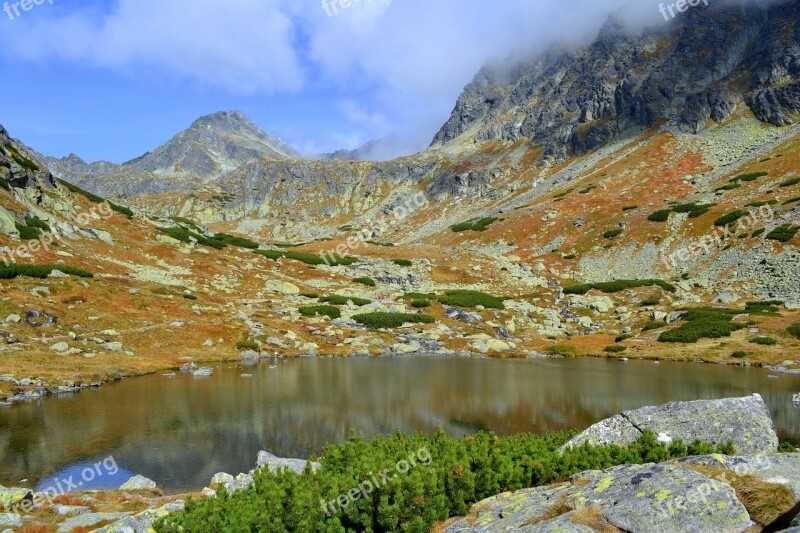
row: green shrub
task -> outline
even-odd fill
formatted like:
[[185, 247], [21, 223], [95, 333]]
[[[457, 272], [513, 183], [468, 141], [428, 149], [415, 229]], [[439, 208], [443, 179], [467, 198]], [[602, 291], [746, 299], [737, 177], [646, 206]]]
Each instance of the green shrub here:
[[734, 190], [740, 188], [741, 188], [741, 184], [737, 183], [731, 183], [729, 184], [715, 189], [715, 192], [727, 191]]
[[659, 329], [661, 329], [668, 326], [668, 323], [664, 321], [652, 321], [648, 323], [643, 327], [643, 331], [649, 331]]
[[308, 292], [303, 292], [299, 295], [307, 298], [314, 299], [319, 298], [320, 295], [316, 293]]
[[11, 187], [9, 183], [4, 178], [0, 178], [0, 187], [8, 191], [11, 191]]
[[35, 172], [41, 170], [40, 167], [28, 158], [19, 153], [19, 151], [13, 146], [7, 143], [6, 148], [14, 161], [21, 166], [26, 169]]
[[678, 213], [688, 213], [690, 218], [696, 218], [705, 214], [712, 208], [716, 206], [716, 204], [705, 204], [687, 203], [685, 204], [678, 204], [672, 208], [673, 212]]
[[221, 250], [227, 247], [225, 243], [217, 240], [205, 237], [181, 227], [159, 227], [158, 230], [181, 242], [191, 243], [193, 239], [199, 244]]
[[744, 210], [736, 210], [717, 219], [714, 223], [715, 226], [720, 227], [727, 226], [750, 214]]
[[782, 205], [789, 205], [793, 203], [800, 202], [800, 197], [793, 197], [783, 202]]
[[372, 287], [376, 287], [376, 282], [374, 279], [367, 277], [360, 277], [358, 278], [354, 278], [353, 280], [354, 282]]
[[443, 304], [456, 307], [460, 307], [473, 308], [479, 306], [492, 309], [505, 309], [504, 298], [490, 295], [479, 291], [461, 290], [455, 290], [451, 291], [447, 291], [444, 296], [440, 297], [439, 301]]
[[607, 239], [612, 239], [618, 236], [623, 233], [623, 229], [612, 229], [614, 230], [609, 230], [604, 233], [603, 232], [603, 237]]
[[392, 262], [396, 265], [403, 267], [409, 267], [413, 266], [413, 262], [409, 260], [405, 259], [393, 259]]
[[371, 300], [367, 299], [350, 296], [340, 295], [331, 295], [320, 298], [320, 302], [329, 303], [335, 305], [347, 305], [350, 301], [356, 306], [362, 307], [371, 303]]
[[733, 358], [740, 359], [748, 357], [748, 353], [744, 351], [736, 351], [731, 354], [732, 359]]
[[352, 317], [356, 322], [365, 326], [371, 329], [389, 329], [399, 327], [406, 323], [413, 323], [428, 324], [436, 322], [434, 317], [424, 314], [394, 313], [377, 312], [355, 315]]
[[407, 293], [399, 297], [398, 300], [405, 300], [424, 299], [431, 300], [437, 298], [436, 294], [432, 293], [419, 293], [413, 292], [411, 293]]
[[622, 334], [624, 335], [620, 335], [614, 339], [616, 343], [624, 342], [624, 341], [629, 339], [632, 338], [632, 335], [628, 334]]
[[224, 243], [230, 246], [254, 250], [259, 248], [259, 243], [253, 241], [245, 238], [231, 235], [224, 233], [218, 233], [214, 235], [213, 239]]
[[608, 353], [621, 353], [626, 351], [627, 347], [622, 345], [616, 344], [617, 345], [612, 345], [604, 347], [604, 351]]
[[383, 247], [392, 247], [396, 246], [393, 243], [389, 242], [385, 242], [367, 241], [367, 243], [373, 245]]
[[751, 238], [756, 238], [764, 234], [766, 230], [765, 228], [761, 228], [755, 231], [751, 234]]
[[774, 230], [767, 235], [767, 239], [774, 240], [781, 242], [787, 242], [793, 239], [800, 230], [800, 226], [794, 226], [787, 224], [779, 227]]
[[0, 265], [0, 279], [13, 279], [17, 277], [28, 277], [42, 279], [47, 278], [54, 270], [58, 270], [66, 274], [84, 278], [91, 278], [94, 276], [85, 270], [65, 265], [22, 265], [13, 263], [9, 265]]
[[548, 347], [546, 350], [550, 355], [556, 355], [566, 357], [574, 356], [578, 354], [578, 350], [575, 346], [564, 344], [559, 344]]
[[758, 201], [747, 204], [747, 207], [752, 207], [757, 208], [769, 205], [776, 205], [778, 202], [775, 200], [771, 200], [767, 201]]
[[196, 295], [190, 294], [183, 294], [182, 296], [183, 298], [188, 300], [195, 301], [198, 299]]
[[193, 221], [187, 218], [178, 216], [174, 216], [169, 219], [189, 227], [190, 230], [195, 231], [199, 233], [203, 233], [204, 229], [202, 228]]
[[661, 301], [659, 298], [649, 298], [651, 299], [646, 299], [642, 301], [640, 305], [643, 307], [647, 307], [659, 305]]
[[787, 328], [787, 332], [799, 339], [800, 339], [800, 323], [796, 323], [794, 324], [793, 324]]
[[122, 214], [123, 214], [129, 218], [133, 218], [134, 214], [132, 210], [126, 207], [119, 205], [86, 191], [79, 187], [61, 179], [56, 180], [71, 192], [85, 197], [95, 203], [102, 203], [107, 202], [111, 209]]
[[258, 254], [273, 260], [277, 260], [281, 258], [293, 259], [309, 265], [320, 265], [327, 264], [330, 266], [347, 266], [360, 262], [357, 258], [352, 257], [326, 256], [326, 258], [316, 255], [285, 250], [254, 250], [254, 253]]
[[423, 300], [413, 300], [411, 303], [412, 307], [417, 308], [426, 308], [430, 306], [431, 305], [429, 300], [421, 299]]
[[320, 315], [327, 316], [332, 319], [336, 319], [341, 317], [341, 311], [337, 307], [330, 305], [321, 305], [317, 306], [305, 306], [299, 308], [299, 312], [304, 316], [315, 316]]
[[488, 227], [499, 219], [495, 217], [486, 217], [478, 219], [473, 219], [469, 221], [457, 224], [449, 228], [454, 232], [474, 231], [479, 232], [485, 232]]
[[623, 212], [626, 212], [638, 209], [638, 206], [633, 205], [631, 206], [627, 206], [623, 207]]
[[746, 328], [746, 325], [732, 322], [733, 317], [740, 312], [735, 310], [720, 308], [694, 308], [686, 311], [682, 318], [684, 322], [680, 327], [662, 333], [659, 337], [659, 342], [676, 343], [696, 343], [702, 338], [717, 338], [728, 337], [734, 332]]
[[41, 238], [41, 230], [35, 227], [31, 227], [27, 225], [15, 222], [15, 226], [19, 233], [21, 240], [35, 240]]
[[597, 185], [591, 184], [593, 185], [590, 185], [586, 188], [582, 190], [579, 191], [579, 194], [584, 194], [582, 195], [588, 194], [592, 191], [597, 188]]
[[577, 255], [575, 254], [566, 254], [568, 255], [564, 255], [563, 258], [565, 260], [572, 260], [576, 259]]
[[776, 339], [770, 337], [764, 336], [754, 337], [750, 339], [750, 343], [765, 346], [773, 346], [778, 344]]
[[673, 210], [666, 209], [668, 210], [660, 210], [650, 214], [648, 217], [648, 221], [659, 222], [664, 222], [668, 221], [669, 217]]
[[784, 305], [784, 302], [776, 300], [771, 300], [769, 301], [760, 301], [748, 302], [746, 303], [745, 312], [755, 315], [772, 316], [779, 316], [779, 310], [778, 306]]
[[618, 280], [610, 282], [606, 282], [590, 284], [581, 284], [568, 287], [564, 289], [564, 294], [570, 294], [585, 295], [591, 290], [595, 289], [608, 294], [620, 292], [623, 290], [637, 288], [641, 287], [658, 286], [668, 292], [674, 293], [677, 289], [672, 285], [661, 280], [650, 279], [652, 280]]
[[[440, 431], [432, 435], [396, 433], [390, 436], [378, 436], [369, 441], [354, 436], [344, 444], [326, 446], [320, 453], [321, 468], [314, 472], [309, 466], [301, 475], [285, 468], [276, 472], [262, 467], [255, 473], [253, 486], [230, 495], [221, 489], [214, 498], [187, 499], [185, 511], [159, 519], [154, 527], [157, 532], [221, 532], [300, 531], [305, 533], [359, 531], [379, 532], [398, 531], [417, 533], [430, 531], [436, 523], [458, 516], [466, 516], [475, 503], [503, 492], [553, 484], [585, 470], [601, 470], [623, 464], [658, 463], [692, 454], [733, 453], [732, 445], [714, 446], [697, 442], [688, 445], [677, 440], [668, 447], [658, 442], [656, 434], [649, 430], [628, 446], [595, 447], [589, 444], [560, 452], [556, 450], [575, 434], [564, 432], [541, 436], [524, 434], [502, 437], [486, 432], [455, 439]], [[377, 483], [372, 491], [342, 508], [331, 501], [403, 460], [410, 467], [406, 473], [394, 475], [390, 483]]]
[[784, 182], [779, 185], [780, 188], [787, 188], [795, 185], [800, 184], [800, 178], [795, 178]]
[[236, 344], [236, 350], [258, 350], [259, 345], [256, 341], [250, 340], [242, 340]]
[[25, 225], [31, 228], [35, 228], [49, 232], [51, 231], [51, 227], [45, 222], [36, 218], [25, 218]]
[[743, 174], [734, 178], [730, 179], [730, 182], [735, 182], [740, 181], [747, 182], [751, 182], [761, 177], [767, 176], [768, 172], [755, 172]]

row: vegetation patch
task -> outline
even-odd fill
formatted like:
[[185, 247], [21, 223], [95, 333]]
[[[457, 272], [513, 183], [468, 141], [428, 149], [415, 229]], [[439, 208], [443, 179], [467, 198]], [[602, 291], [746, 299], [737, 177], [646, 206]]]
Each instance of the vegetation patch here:
[[762, 171], [760, 172], [755, 172], [743, 174], [734, 178], [730, 179], [730, 182], [751, 182], [756, 180], [769, 174], [770, 173]]
[[25, 224], [15, 222], [15, 226], [19, 233], [20, 238], [23, 240], [33, 240], [41, 238], [41, 230], [35, 227], [31, 227]]
[[664, 222], [668, 221], [670, 215], [673, 211], [670, 209], [665, 210], [660, 210], [650, 214], [648, 218], [649, 221], [658, 222]]
[[405, 259], [393, 259], [392, 262], [396, 265], [403, 267], [409, 267], [413, 266], [413, 262], [409, 260]]
[[429, 324], [435, 322], [434, 317], [424, 314], [400, 313], [396, 313], [376, 312], [356, 315], [352, 318], [358, 323], [366, 326], [371, 329], [388, 329], [401, 327], [405, 323]]
[[800, 197], [794, 197], [784, 201], [782, 205], [791, 205], [789, 204], [800, 202]]
[[722, 216], [715, 221], [714, 225], [718, 227], [722, 227], [727, 226], [748, 215], [750, 212], [743, 210], [736, 210], [732, 212]]
[[688, 213], [689, 218], [696, 218], [705, 214], [712, 208], [716, 206], [716, 204], [706, 204], [686, 203], [684, 204], [680, 204], [673, 206], [672, 210], [676, 213]]
[[779, 202], [776, 200], [771, 200], [767, 201], [758, 201], [747, 204], [747, 207], [750, 207], [757, 208], [769, 205], [775, 205]]
[[773, 346], [778, 344], [776, 339], [771, 337], [763, 336], [754, 337], [749, 340], [753, 344], [765, 346]]
[[787, 332], [797, 338], [800, 339], [800, 323], [796, 323], [794, 324], [793, 324], [787, 328]]
[[361, 307], [372, 303], [372, 301], [368, 299], [360, 298], [351, 296], [339, 295], [331, 295], [320, 298], [320, 302], [329, 303], [335, 305], [347, 305], [351, 302], [356, 306]]
[[597, 185], [591, 184], [593, 185], [590, 185], [586, 188], [582, 190], [579, 191], [579, 194], [586, 195], [584, 194], [588, 194], [595, 189], [597, 189]]
[[563, 258], [565, 260], [573, 260], [577, 258], [577, 255], [575, 254], [566, 254], [568, 255], [564, 255]]
[[623, 207], [623, 212], [626, 212], [639, 209], [638, 208], [638, 206], [633, 205], [631, 206], [627, 206]]
[[631, 334], [622, 334], [624, 335], [619, 335], [619, 336], [615, 338], [615, 342], [618, 343], [623, 342], [633, 337]]
[[748, 353], [744, 351], [736, 351], [731, 354], [732, 359], [733, 358], [738, 359], [742, 359], [747, 357]]
[[423, 299], [419, 299], [421, 300], [413, 300], [411, 303], [412, 307], [417, 308], [426, 308], [430, 306], [431, 305], [429, 300]]
[[795, 185], [800, 184], [800, 178], [795, 178], [784, 182], [779, 185], [780, 188], [787, 188]]
[[236, 345], [236, 350], [256, 350], [260, 347], [257, 342], [252, 340], [241, 340]]
[[623, 233], [623, 229], [612, 229], [614, 230], [605, 231], [607, 232], [603, 233], [603, 237], [607, 239], [612, 239], [618, 236]]
[[129, 218], [133, 218], [134, 214], [132, 210], [126, 207], [122, 206], [86, 191], [79, 187], [61, 179], [56, 180], [71, 192], [82, 196], [95, 203], [108, 203], [112, 210], [123, 214]]
[[9, 265], [0, 265], [0, 279], [13, 279], [19, 277], [28, 277], [42, 279], [48, 278], [54, 270], [58, 270], [66, 274], [84, 278], [91, 278], [94, 276], [89, 272], [82, 269], [65, 265], [22, 265], [13, 263]]
[[396, 246], [392, 243], [388, 242], [367, 241], [367, 243], [375, 246], [386, 247], [392, 247]]
[[24, 221], [26, 226], [32, 228], [36, 228], [47, 232], [51, 231], [51, 227], [45, 222], [36, 218], [27, 217]]
[[341, 317], [341, 312], [339, 308], [331, 305], [321, 305], [317, 306], [305, 306], [299, 308], [299, 312], [304, 316], [319, 316], [317, 315], [327, 316], [332, 319], [336, 319]]
[[[327, 263], [321, 256], [312, 254], [285, 250], [254, 250], [254, 253], [258, 254], [273, 260], [277, 260], [281, 258], [293, 259], [309, 265], [322, 265]], [[351, 257], [329, 256], [327, 264], [330, 266], [347, 266], [360, 262], [357, 258]]]
[[214, 235], [213, 239], [224, 243], [227, 245], [247, 249], [254, 250], [260, 247], [259, 243], [243, 237], [235, 236], [224, 233], [218, 233]]
[[784, 305], [784, 301], [772, 300], [767, 301], [755, 301], [746, 303], [745, 312], [755, 315], [772, 316], [779, 316], [779, 307]]
[[623, 290], [644, 287], [658, 286], [668, 292], [673, 293], [677, 291], [676, 287], [664, 281], [660, 280], [651, 279], [649, 280], [620, 280], [609, 282], [573, 285], [564, 289], [564, 294], [584, 295], [594, 289], [608, 294], [620, 292]]
[[659, 298], [649, 298], [651, 299], [646, 299], [642, 301], [640, 305], [643, 307], [647, 307], [659, 305], [661, 301]]
[[651, 321], [646, 324], [643, 328], [642, 332], [660, 329], [668, 327], [668, 323], [664, 321]]
[[578, 355], [578, 348], [572, 345], [562, 344], [558, 344], [549, 347], [545, 350], [550, 354], [565, 357], [570, 357]]
[[765, 228], [761, 228], [755, 231], [751, 234], [751, 238], [755, 238], [759, 237], [765, 233], [766, 231], [766, 229]]
[[493, 223], [499, 220], [497, 217], [485, 217], [483, 218], [475, 219], [451, 226], [451, 230], [457, 233], [467, 231], [483, 232]]
[[797, 234], [800, 230], [800, 226], [794, 226], [787, 224], [779, 227], [772, 231], [767, 235], [767, 239], [773, 240], [781, 242], [787, 242], [793, 239]]
[[717, 338], [728, 337], [734, 332], [746, 328], [746, 325], [732, 322], [733, 317], [740, 311], [730, 309], [706, 307], [687, 310], [683, 316], [684, 324], [677, 328], [663, 333], [659, 336], [659, 342], [688, 344], [697, 342], [702, 338]]
[[478, 306], [483, 306], [484, 308], [497, 309], [505, 309], [504, 298], [490, 295], [479, 291], [461, 290], [454, 290], [452, 291], [447, 291], [444, 296], [440, 297], [439, 300], [442, 304], [458, 307], [474, 308]]
[[194, 240], [199, 244], [221, 250], [227, 247], [225, 243], [215, 239], [205, 237], [199, 234], [186, 229], [182, 227], [159, 227], [158, 230], [177, 240], [187, 243], [190, 243]]
[[614, 345], [606, 346], [603, 350], [607, 353], [621, 353], [626, 351], [627, 347], [622, 345], [616, 344]]
[[716, 189], [715, 188], [715, 192], [729, 191], [741, 188], [742, 185], [739, 183], [731, 183]]
[[367, 277], [358, 277], [360, 278], [355, 278], [352, 280], [356, 283], [362, 284], [367, 286], [374, 287], [376, 286], [376, 282], [374, 279]]
[[432, 300], [437, 298], [437, 295], [433, 293], [421, 293], [413, 292], [411, 293], [407, 293], [399, 297], [398, 299], [406, 300], [423, 299]]

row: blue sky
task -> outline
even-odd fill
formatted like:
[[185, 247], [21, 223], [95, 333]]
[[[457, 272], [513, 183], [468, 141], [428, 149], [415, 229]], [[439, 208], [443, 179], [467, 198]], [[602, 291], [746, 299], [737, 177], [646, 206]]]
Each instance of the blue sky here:
[[[402, 141], [395, 149], [399, 153], [424, 148], [450, 114], [458, 94], [487, 60], [535, 50], [558, 39], [578, 43], [594, 37], [609, 12], [633, 0], [354, 0], [348, 8], [324, 6], [322, 0], [47, 0], [15, 15], [10, 1], [11, 16], [0, 11], [0, 67], [4, 75], [0, 90], [0, 121], [12, 134], [43, 154], [61, 156], [73, 152], [90, 161], [104, 159], [122, 163], [156, 147], [200, 116], [220, 110], [240, 109], [268, 133], [279, 136], [306, 154], [358, 146], [371, 139], [397, 134]], [[659, 14], [651, 0], [639, 0], [635, 8], [654, 20]]]

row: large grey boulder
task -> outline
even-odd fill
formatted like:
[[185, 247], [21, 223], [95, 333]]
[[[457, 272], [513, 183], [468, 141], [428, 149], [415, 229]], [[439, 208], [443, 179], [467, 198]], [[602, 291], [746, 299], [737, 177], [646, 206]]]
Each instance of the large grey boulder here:
[[[258, 453], [257, 464], [257, 468], [266, 467], [275, 472], [283, 468], [287, 468], [299, 474], [300, 474], [305, 470], [306, 466], [309, 461], [298, 459], [288, 459], [280, 458], [266, 451], [261, 451]], [[311, 462], [312, 469], [315, 470], [322, 466], [317, 462]]]
[[574, 476], [569, 483], [503, 494], [480, 502], [473, 507], [474, 520], [465, 519], [449, 526], [445, 533], [491, 532], [496, 533], [509, 531], [540, 532], [562, 531], [580, 533], [590, 529], [575, 523], [575, 512], [593, 510], [599, 520], [621, 530], [633, 533], [679, 533], [690, 532], [741, 533], [753, 525], [746, 509], [737, 499], [734, 488], [693, 471], [673, 465], [622, 465], [602, 471], [590, 471]]
[[708, 467], [731, 472], [741, 476], [753, 476], [764, 482], [785, 485], [792, 493], [796, 502], [800, 502], [800, 453], [782, 453], [769, 455], [763, 454], [748, 456], [730, 456], [717, 454], [704, 456], [687, 457], [674, 461], [678, 466], [694, 465]]
[[122, 485], [120, 486], [120, 490], [143, 490], [154, 489], [158, 486], [155, 482], [145, 477], [140, 475], [136, 475], [131, 478]]
[[25, 500], [32, 501], [33, 497], [33, 493], [30, 489], [22, 488], [7, 488], [0, 485], [0, 508], [8, 511]]
[[668, 442], [679, 439], [689, 443], [696, 439], [713, 444], [733, 443], [737, 454], [754, 454], [776, 452], [779, 442], [769, 410], [759, 394], [746, 397], [729, 399], [677, 402], [625, 412], [595, 424], [567, 443], [562, 449], [581, 445], [586, 442], [597, 445], [617, 444], [623, 446], [631, 443], [648, 429], [658, 434], [661, 440]]

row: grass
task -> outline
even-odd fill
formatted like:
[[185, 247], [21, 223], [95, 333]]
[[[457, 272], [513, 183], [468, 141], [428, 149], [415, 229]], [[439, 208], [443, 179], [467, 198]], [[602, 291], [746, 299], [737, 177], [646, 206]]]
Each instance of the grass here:
[[372, 287], [376, 287], [376, 282], [374, 279], [367, 277], [359, 277], [353, 279], [353, 282], [361, 284]]
[[564, 289], [565, 294], [585, 295], [591, 290], [597, 290], [608, 294], [620, 292], [623, 290], [637, 288], [641, 287], [658, 286], [668, 292], [673, 293], [677, 291], [676, 287], [662, 280], [651, 279], [649, 280], [620, 280], [609, 282], [573, 285]]
[[800, 339], [800, 323], [797, 323], [793, 324], [787, 328], [787, 332], [792, 335], [798, 339]]
[[702, 338], [717, 338], [728, 337], [734, 332], [746, 328], [746, 325], [732, 322], [733, 317], [740, 311], [730, 309], [706, 307], [687, 310], [683, 317], [684, 323], [679, 327], [662, 333], [659, 337], [659, 342], [689, 344], [698, 342]]
[[458, 307], [474, 308], [480, 306], [491, 309], [505, 309], [504, 298], [490, 295], [479, 291], [461, 290], [454, 290], [452, 291], [447, 291], [444, 296], [440, 297], [439, 300], [442, 304]]
[[378, 312], [356, 315], [352, 317], [356, 322], [365, 326], [371, 329], [389, 329], [399, 327], [406, 323], [430, 324], [435, 322], [434, 317], [424, 314], [393, 313]]
[[772, 231], [767, 235], [767, 239], [782, 242], [787, 242], [793, 239], [797, 234], [800, 230], [800, 226], [794, 226], [787, 224], [779, 227]]
[[750, 343], [753, 344], [765, 346], [774, 346], [778, 344], [776, 339], [771, 337], [763, 336], [758, 337], [754, 337], [750, 339]]
[[660, 210], [650, 214], [648, 217], [648, 221], [659, 222], [664, 222], [668, 221], [669, 217], [673, 210], [666, 209], [668, 210]]
[[126, 207], [121, 206], [89, 192], [79, 187], [61, 179], [56, 180], [71, 192], [82, 196], [95, 203], [108, 203], [113, 210], [122, 214], [131, 219], [134, 215], [133, 211]]
[[578, 354], [578, 350], [575, 346], [563, 344], [558, 344], [548, 347], [546, 350], [549, 354], [567, 357], [574, 356]]
[[623, 229], [612, 229], [614, 230], [609, 230], [604, 233], [603, 232], [603, 237], [607, 239], [612, 239], [618, 236], [623, 233]]
[[91, 278], [94, 276], [89, 272], [83, 269], [62, 265], [24, 265], [12, 264], [10, 265], [0, 265], [0, 279], [13, 279], [19, 277], [28, 277], [40, 279], [46, 279], [55, 270], [71, 275], [83, 278]]
[[333, 304], [334, 305], [348, 305], [350, 301], [354, 305], [362, 307], [373, 302], [368, 299], [342, 295], [331, 295], [320, 298], [320, 302]]
[[474, 219], [451, 226], [451, 230], [456, 233], [468, 231], [482, 232], [486, 230], [488, 227], [499, 219], [495, 217], [485, 217], [478, 219]]
[[621, 353], [626, 351], [627, 347], [622, 345], [616, 344], [614, 345], [606, 346], [603, 350], [607, 353]]
[[341, 317], [341, 312], [339, 308], [331, 305], [320, 305], [316, 306], [305, 306], [299, 308], [299, 312], [304, 316], [327, 316], [332, 319], [336, 319]]
[[320, 265], [327, 264], [330, 266], [347, 266], [359, 262], [358, 258], [350, 257], [328, 256], [327, 260], [320, 256], [312, 254], [285, 250], [254, 250], [254, 253], [258, 254], [273, 260], [277, 260], [281, 258], [293, 259], [309, 265]]
[[393, 259], [392, 262], [396, 265], [403, 267], [409, 267], [413, 266], [413, 262], [409, 260], [405, 259]]
[[779, 185], [780, 188], [787, 188], [795, 185], [800, 184], [800, 178], [795, 178], [784, 182]]
[[224, 233], [218, 233], [214, 235], [213, 239], [224, 243], [227, 245], [241, 248], [254, 250], [259, 248], [259, 243], [253, 241], [245, 238], [231, 235]]
[[668, 323], [664, 321], [651, 321], [646, 324], [643, 328], [642, 332], [649, 331], [668, 327]]
[[742, 210], [736, 210], [717, 219], [714, 223], [715, 226], [720, 227], [728, 226], [731, 224], [748, 215], [748, 211]]
[[221, 250], [227, 247], [227, 244], [221, 241], [214, 239], [205, 237], [199, 234], [181, 227], [159, 227], [158, 230], [177, 240], [182, 242], [191, 243], [193, 239], [199, 244]]

